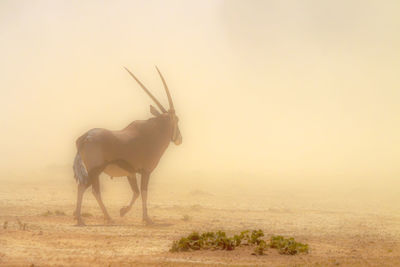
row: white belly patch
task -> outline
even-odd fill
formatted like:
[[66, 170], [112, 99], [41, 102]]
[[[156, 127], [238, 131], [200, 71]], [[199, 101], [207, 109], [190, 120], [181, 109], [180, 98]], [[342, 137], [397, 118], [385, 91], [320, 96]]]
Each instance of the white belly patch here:
[[104, 172], [108, 175], [113, 177], [117, 177], [128, 176], [132, 174], [133, 173], [131, 173], [115, 164], [109, 164], [111, 165], [107, 165], [107, 166], [104, 170]]

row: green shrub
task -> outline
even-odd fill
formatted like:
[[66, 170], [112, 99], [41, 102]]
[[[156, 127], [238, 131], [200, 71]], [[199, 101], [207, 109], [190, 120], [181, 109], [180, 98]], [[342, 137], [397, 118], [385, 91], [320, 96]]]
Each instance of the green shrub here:
[[177, 241], [174, 241], [170, 250], [172, 252], [179, 252], [199, 250], [203, 249], [222, 250], [233, 250], [237, 247], [242, 246], [255, 246], [254, 249], [253, 255], [264, 255], [268, 247], [274, 248], [278, 249], [280, 254], [293, 255], [303, 252], [308, 253], [308, 245], [297, 242], [292, 238], [285, 238], [281, 236], [272, 236], [269, 244], [261, 238], [265, 236], [262, 230], [254, 230], [251, 232], [247, 230], [228, 238], [225, 232], [221, 231], [213, 232], [207, 232], [200, 234], [197, 232], [193, 232], [186, 237], [183, 237]]
[[270, 247], [278, 249], [280, 254], [293, 255], [303, 252], [304, 253], [308, 253], [309, 248], [307, 244], [303, 244], [299, 242], [296, 242], [294, 238], [285, 238], [282, 236], [272, 236], [270, 240]]
[[253, 230], [250, 237], [250, 243], [253, 244], [259, 245], [262, 240], [260, 238], [264, 236], [264, 234], [262, 230], [260, 229], [258, 230]]
[[253, 255], [264, 255], [265, 249], [266, 251], [268, 247], [266, 242], [264, 240], [260, 240], [260, 241], [256, 247], [255, 247]]
[[224, 250], [233, 250], [235, 247], [234, 240], [231, 238], [227, 237], [225, 232], [219, 231], [216, 234], [215, 243], [215, 247]]
[[190, 243], [188, 239], [186, 238], [182, 238], [178, 241], [174, 241], [172, 246], [170, 250], [172, 252], [188, 251], [190, 248]]
[[226, 236], [226, 232], [219, 231], [215, 233], [211, 232], [206, 232], [200, 235], [198, 232], [193, 232], [186, 237], [182, 237], [179, 241], [174, 241], [172, 246], [170, 250], [172, 252], [176, 252], [194, 250], [207, 249], [233, 250], [235, 247], [235, 243], [233, 239]]

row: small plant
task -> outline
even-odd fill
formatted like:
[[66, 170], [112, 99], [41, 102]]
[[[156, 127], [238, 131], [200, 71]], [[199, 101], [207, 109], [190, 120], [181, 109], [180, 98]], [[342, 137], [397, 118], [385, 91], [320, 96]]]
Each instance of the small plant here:
[[202, 248], [203, 246], [203, 239], [202, 241], [201, 237], [198, 232], [193, 232], [186, 238], [189, 240], [190, 244], [190, 248], [194, 250], [198, 250]]
[[170, 250], [172, 252], [188, 251], [190, 248], [189, 240], [186, 238], [182, 238], [178, 241], [174, 241]]
[[53, 212], [55, 213], [54, 214], [57, 216], [65, 216], [66, 215], [64, 211], [57, 210]]
[[265, 255], [265, 249], [266, 251], [268, 247], [266, 242], [264, 240], [260, 240], [260, 241], [256, 247], [255, 247], [253, 255]]
[[191, 219], [189, 215], [185, 214], [184, 214], [182, 218], [183, 221], [190, 221], [190, 219]]
[[203, 248], [206, 249], [212, 248], [215, 247], [215, 233], [213, 232], [206, 232], [201, 235], [201, 239], [203, 240]]
[[250, 237], [250, 243], [253, 244], [259, 245], [260, 244], [262, 240], [260, 238], [264, 236], [264, 234], [262, 230], [260, 229], [258, 230], [253, 230]]
[[280, 254], [293, 255], [302, 252], [307, 254], [309, 249], [307, 244], [303, 244], [299, 242], [296, 242], [294, 238], [285, 238], [282, 236], [272, 236], [270, 240], [270, 247], [272, 248], [276, 248], [278, 249]]
[[172, 252], [177, 252], [193, 250], [207, 249], [211, 249], [232, 250], [235, 248], [235, 243], [233, 239], [227, 237], [225, 232], [219, 231], [215, 233], [213, 232], [206, 232], [200, 235], [198, 232], [193, 232], [186, 237], [182, 237], [179, 241], [174, 241], [170, 250]]
[[248, 230], [241, 232], [240, 235], [234, 235], [233, 239], [235, 242], [236, 246], [243, 245], [259, 245], [262, 240], [261, 237], [265, 236], [264, 235], [263, 231], [261, 229], [259, 230], [253, 230], [250, 235], [250, 231]]
[[93, 215], [92, 214], [87, 212], [84, 212], [80, 215], [83, 217], [93, 217]]
[[240, 235], [234, 235], [233, 239], [235, 246], [240, 246], [242, 242], [242, 239]]
[[226, 236], [226, 233], [222, 231], [218, 231], [216, 234], [215, 245], [216, 247], [221, 249], [224, 250], [232, 250], [235, 248], [235, 244], [233, 239]]
[[45, 217], [50, 216], [54, 215], [53, 214], [50, 210], [47, 210], [47, 211], [41, 214], [41, 216], [47, 216]]
[[[246, 230], [241, 232], [238, 238], [240, 241], [239, 246], [241, 242], [242, 243], [244, 244], [242, 245], [250, 245], [250, 234], [249, 236], [250, 231], [248, 230]], [[244, 241], [246, 242], [243, 242]]]
[[65, 216], [66, 214], [65, 212], [60, 210], [56, 210], [53, 212], [49, 210], [47, 210], [47, 211], [41, 214], [41, 216], [46, 216], [44, 217], [56, 215], [57, 216]]
[[19, 229], [25, 231], [26, 229], [27, 224], [26, 223], [22, 223], [19, 219], [20, 218], [17, 218], [18, 226], [19, 224]]

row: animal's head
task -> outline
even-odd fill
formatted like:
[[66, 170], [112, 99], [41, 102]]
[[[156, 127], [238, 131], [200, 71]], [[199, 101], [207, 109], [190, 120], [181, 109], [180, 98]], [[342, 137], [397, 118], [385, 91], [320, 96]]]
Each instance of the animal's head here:
[[135, 75], [126, 68], [125, 68], [128, 72], [138, 83], [142, 88], [150, 97], [154, 101], [161, 111], [161, 114], [154, 106], [150, 105], [150, 111], [154, 116], [159, 117], [163, 117], [167, 119], [169, 124], [172, 130], [171, 133], [171, 142], [173, 142], [177, 145], [180, 145], [182, 142], [182, 136], [179, 129], [178, 122], [179, 124], [179, 119], [176, 114], [171, 96], [167, 85], [163, 76], [157, 67], [156, 68], [162, 81], [168, 98], [169, 106], [168, 112], [161, 104], [150, 92], [136, 77]]

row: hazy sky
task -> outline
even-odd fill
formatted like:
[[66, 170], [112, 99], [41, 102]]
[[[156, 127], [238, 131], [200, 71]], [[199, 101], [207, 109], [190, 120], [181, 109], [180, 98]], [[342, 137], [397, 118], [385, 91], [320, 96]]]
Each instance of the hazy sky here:
[[75, 151], [75, 139], [90, 128], [100, 127], [118, 130], [134, 120], [148, 118], [151, 101], [122, 68], [127, 65], [166, 105], [166, 97], [154, 65], [158, 66], [164, 74], [171, 90], [180, 120], [183, 143], [180, 147], [171, 146], [162, 160], [162, 170], [184, 171], [259, 172], [275, 175], [288, 176], [396, 177], [400, 174], [400, 1], [302, 1], [222, 0], [170, 1], [0, 1], [0, 88], [1, 156], [0, 171], [22, 171], [54, 165], [71, 165]]

